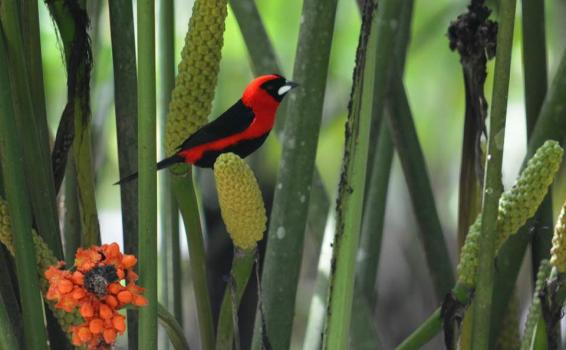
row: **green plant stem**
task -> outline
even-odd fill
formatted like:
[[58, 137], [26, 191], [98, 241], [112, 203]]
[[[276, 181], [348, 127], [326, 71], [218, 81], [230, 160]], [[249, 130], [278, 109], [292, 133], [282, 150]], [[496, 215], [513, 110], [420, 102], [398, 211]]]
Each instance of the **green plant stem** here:
[[173, 315], [168, 311], [166, 307], [161, 304], [158, 304], [157, 311], [160, 323], [166, 331], [169, 339], [175, 350], [189, 350], [189, 345], [182, 328]]
[[[546, 43], [544, 2], [529, 0], [522, 0], [523, 44], [523, 59], [527, 136], [529, 137], [535, 125], [546, 94], [548, 81], [547, 76], [547, 64]], [[549, 193], [537, 213], [536, 226], [536, 232], [533, 236], [532, 245], [532, 257], [533, 275], [537, 272], [541, 260], [549, 258], [552, 236], [553, 219], [551, 194]]]
[[201, 348], [207, 350], [214, 349], [214, 332], [210, 299], [210, 295], [208, 291], [208, 285], [206, 259], [198, 205], [194, 186], [192, 178], [189, 173], [184, 176], [172, 176], [172, 187], [183, 218], [189, 248], [190, 264], [197, 309], [197, 315], [201, 340]]
[[428, 318], [408, 337], [400, 344], [394, 350], [416, 350], [420, 349], [439, 333], [441, 329], [442, 323], [440, 312], [440, 307], [434, 311], [432, 315]]
[[47, 349], [46, 333], [43, 321], [43, 309], [39, 289], [34, 246], [32, 238], [31, 227], [32, 220], [26, 185], [22, 149], [14, 111], [8, 69], [7, 48], [4, 28], [0, 26], [0, 111], [0, 149], [2, 153], [2, 162], [5, 190], [8, 202], [8, 207], [11, 219], [16, 253], [16, 266], [22, 309], [26, 349]]
[[[180, 272], [179, 245], [179, 212], [177, 203], [173, 196], [171, 187], [170, 172], [163, 172], [161, 176], [160, 186], [161, 200], [160, 212], [161, 222], [161, 294], [162, 302], [168, 310], [173, 310], [176, 319], [182, 324], [182, 311], [181, 300], [182, 276]], [[160, 134], [164, 140], [169, 103], [171, 98], [171, 93], [175, 83], [174, 40], [174, 2], [167, 0], [160, 0], [159, 5], [159, 45], [160, 91], [160, 107], [161, 105], [159, 124]], [[161, 144], [161, 154], [165, 156], [166, 152], [165, 142]], [[165, 350], [169, 345], [165, 338], [165, 343], [161, 347]], [[176, 245], [172, 244], [175, 239]]]
[[2, 329], [2, 332], [0, 332], [0, 348], [8, 350], [9, 349], [20, 349], [21, 347], [16, 336], [12, 325], [9, 316], [8, 311], [4, 302], [2, 295], [0, 293], [0, 329]]
[[236, 348], [240, 348], [240, 340], [235, 331], [238, 326], [238, 318], [237, 314], [242, 296], [246, 288], [252, 272], [256, 253], [255, 249], [248, 251], [243, 251], [239, 249], [235, 249], [230, 275], [230, 279], [226, 285], [218, 322], [216, 345], [217, 350], [231, 349], [235, 340]]
[[[49, 146], [47, 124], [46, 120], [40, 120], [40, 116], [36, 115], [34, 107], [40, 109], [34, 100], [32, 93], [40, 93], [29, 84], [36, 82], [35, 78], [30, 78], [30, 73], [39, 74], [35, 69], [30, 71], [26, 64], [27, 60], [37, 59], [37, 50], [41, 49], [35, 46], [38, 40], [39, 32], [31, 32], [32, 28], [27, 28], [25, 32], [30, 34], [28, 46], [24, 48], [20, 18], [19, 5], [17, 1], [4, 1], [0, 10], [0, 15], [5, 36], [7, 54], [6, 58], [10, 68], [9, 72], [14, 90], [15, 106], [18, 117], [16, 122], [21, 132], [21, 137], [27, 141], [22, 144], [25, 161], [26, 180], [29, 192], [33, 216], [39, 232], [59, 259], [63, 259], [63, 254], [60, 235], [52, 173], [48, 172], [38, 171], [38, 169], [49, 169]], [[33, 22], [33, 14], [26, 14], [26, 18]], [[37, 99], [44, 99], [41, 94]], [[32, 23], [25, 24], [33, 27]], [[29, 58], [28, 54], [35, 56]]]
[[[300, 88], [291, 93], [287, 107], [282, 156], [270, 221], [264, 267], [262, 275], [263, 303], [268, 338], [274, 348], [286, 349], [290, 345], [296, 295], [302, 256], [306, 223], [319, 133], [332, 37], [337, 1], [333, 0], [322, 2], [308, 0], [303, 3], [302, 15], [304, 19], [301, 26], [297, 49], [293, 79], [301, 84]], [[257, 349], [260, 344], [260, 318], [256, 317], [253, 347]], [[286, 278], [280, 279], [283, 274]]]
[[[137, 154], [138, 150], [137, 92], [137, 81], [134, 27], [132, 2], [128, 0], [113, 0], [108, 3], [109, 8], [110, 30], [113, 60], [115, 107], [118, 149], [119, 173], [121, 178], [137, 171], [138, 165]], [[135, 181], [120, 186], [120, 193], [122, 213], [122, 222], [124, 245], [124, 251], [130, 254], [138, 256], [138, 194]], [[130, 348], [137, 348], [138, 334], [138, 313], [128, 309], [127, 315], [128, 327], [128, 343]]]
[[[385, 1], [380, 4], [380, 10], [376, 18], [374, 4], [367, 1], [363, 9], [362, 22], [358, 45], [349, 112], [346, 127], [346, 137], [342, 172], [338, 192], [336, 229], [333, 250], [333, 269], [330, 276], [329, 294], [326, 318], [326, 325], [323, 335], [323, 349], [343, 349], [347, 347], [350, 329], [355, 273], [355, 260], [358, 247], [363, 209], [366, 178], [366, 165], [368, 154], [371, 119], [371, 109], [375, 98], [385, 101], [388, 69], [391, 56], [380, 54], [382, 48], [392, 52], [394, 39], [385, 36], [382, 28], [389, 27], [389, 19], [399, 19], [402, 7], [401, 2]], [[373, 83], [376, 77], [381, 78], [381, 84]], [[386, 72], [380, 76], [377, 71]]]
[[273, 46], [270, 41], [257, 8], [253, 0], [230, 0], [230, 6], [238, 23], [244, 39], [251, 60], [253, 72], [257, 76], [267, 74], [279, 73], [281, 72]]
[[139, 88], [138, 99], [138, 133], [139, 147], [138, 151], [139, 171], [138, 189], [139, 197], [139, 257], [140, 283], [145, 289], [145, 295], [150, 303], [139, 311], [139, 327], [144, 331], [139, 333], [139, 348], [152, 350], [157, 348], [157, 232], [156, 183], [156, 122], [155, 118], [156, 110], [155, 57], [155, 8], [153, 0], [139, 0], [137, 4], [138, 52], [138, 84]]
[[[566, 119], [562, 111], [566, 109], [566, 102], [563, 97], [566, 93], [566, 54], [563, 54], [551, 86], [547, 94], [528, 143], [527, 152], [523, 162], [523, 168], [527, 161], [544, 142], [549, 139], [557, 140], [563, 144], [563, 140], [566, 135]], [[500, 324], [504, 310], [515, 283], [527, 247], [531, 240], [533, 233], [531, 229], [533, 221], [529, 221], [516, 235], [511, 236], [498, 255], [496, 277], [494, 298], [492, 314], [492, 322], [496, 328]]]
[[495, 245], [497, 238], [497, 221], [499, 198], [502, 192], [501, 173], [504, 139], [511, 56], [516, 0], [505, 0], [500, 2], [499, 13], [500, 17], [497, 41], [497, 51], [494, 75], [494, 83], [492, 99], [488, 145], [482, 204], [481, 223], [481, 233], [477, 287], [474, 302], [474, 316], [472, 325], [472, 350], [488, 349], [490, 341], [490, 318], [494, 281], [494, 269]]
[[65, 239], [65, 260], [68, 266], [73, 266], [75, 258], [75, 253], [80, 245], [81, 231], [79, 206], [77, 195], [76, 175], [73, 158], [68, 164], [65, 179], [65, 188], [64, 205], [65, 209], [63, 231]]

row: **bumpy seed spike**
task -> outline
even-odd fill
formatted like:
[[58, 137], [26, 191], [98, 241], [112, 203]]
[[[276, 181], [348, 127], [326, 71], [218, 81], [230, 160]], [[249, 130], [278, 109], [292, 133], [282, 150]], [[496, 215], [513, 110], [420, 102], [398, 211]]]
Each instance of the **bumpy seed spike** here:
[[[42, 293], [45, 294], [49, 287], [49, 283], [45, 278], [43, 273], [50, 266], [56, 265], [58, 261], [56, 257], [43, 239], [33, 230], [33, 241], [35, 246], [37, 266], [39, 277], [39, 283]], [[15, 251], [13, 240], [10, 217], [8, 211], [7, 204], [4, 199], [0, 197], [0, 242], [4, 245], [13, 256]], [[61, 327], [67, 334], [70, 338], [68, 331], [70, 327], [84, 322], [78, 311], [68, 313], [60, 309], [55, 308], [55, 302], [48, 301], [47, 304], [56, 317], [58, 322]]]
[[552, 242], [551, 255], [551, 264], [557, 268], [560, 273], [566, 273], [566, 203], [565, 203], [558, 218], [555, 228]]
[[511, 189], [502, 194], [499, 204], [499, 211], [497, 224], [499, 235], [497, 247], [510, 236], [509, 235], [514, 234], [530, 218], [535, 214], [537, 209], [544, 198], [550, 185], [551, 184], [558, 169], [563, 155], [563, 151], [557, 141], [549, 140], [542, 145], [528, 162], [527, 165]]
[[[508, 237], [519, 229], [530, 218], [535, 214], [538, 207], [542, 201], [559, 167], [563, 153], [562, 149], [556, 141], [546, 141], [536, 152], [529, 161], [512, 188], [502, 194], [499, 203], [499, 209], [497, 222], [498, 236], [497, 249], [499, 249]], [[464, 245], [462, 249], [458, 266], [458, 283], [471, 288], [475, 287], [480, 240], [481, 220], [479, 215], [475, 222], [471, 225]]]
[[496, 343], [496, 350], [516, 350], [520, 348], [519, 327], [519, 302], [515, 292], [512, 296], [509, 302], [500, 330]]
[[166, 147], [168, 155], [172, 155], [185, 139], [206, 123], [210, 112], [216, 84], [223, 41], [224, 24], [227, 13], [227, 0], [196, 0], [194, 4], [191, 18], [189, 22], [189, 28], [185, 38], [185, 45], [181, 54], [181, 61], [178, 67], [178, 73], [169, 106], [169, 110], [166, 128]]
[[535, 289], [531, 306], [530, 306], [526, 322], [523, 338], [521, 344], [521, 350], [526, 350], [531, 349], [531, 345], [533, 338], [535, 329], [539, 319], [540, 319], [542, 312], [540, 297], [546, 280], [550, 274], [551, 270], [548, 260], [542, 260], [539, 266], [539, 270], [537, 273], [537, 277]]
[[245, 250], [251, 249], [255, 247], [257, 241], [261, 240], [266, 229], [266, 213], [264, 204], [260, 190], [256, 179], [252, 171], [246, 163], [238, 156], [232, 153], [227, 153], [219, 156], [214, 165], [214, 172], [222, 217], [235, 246]]
[[457, 267], [458, 281], [459, 284], [472, 288], [475, 286], [476, 278], [476, 274], [478, 263], [479, 250], [481, 230], [481, 218], [479, 215], [474, 223], [470, 227], [460, 254], [460, 260]]

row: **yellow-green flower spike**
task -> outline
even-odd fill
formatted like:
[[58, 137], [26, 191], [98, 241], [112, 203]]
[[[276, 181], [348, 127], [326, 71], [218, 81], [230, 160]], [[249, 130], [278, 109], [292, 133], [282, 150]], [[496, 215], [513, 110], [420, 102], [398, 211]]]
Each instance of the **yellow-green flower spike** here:
[[227, 13], [227, 0], [195, 0], [191, 18], [189, 22], [189, 28], [185, 38], [185, 44], [181, 54], [181, 61], [178, 67], [178, 73], [170, 102], [166, 128], [166, 149], [168, 155], [172, 155], [180, 144], [189, 136], [207, 122], [210, 111], [217, 79], [225, 26], [225, 20]]
[[232, 153], [227, 153], [219, 156], [214, 165], [214, 172], [222, 218], [231, 237], [235, 246], [244, 250], [248, 250], [256, 247], [256, 242], [261, 240], [266, 229], [266, 213], [264, 204], [260, 190], [256, 179], [252, 171], [246, 163], [238, 156]]
[[505, 315], [500, 328], [499, 334], [497, 338], [496, 345], [496, 350], [517, 350], [520, 346], [519, 323], [519, 302], [515, 292], [509, 301]]
[[546, 280], [550, 274], [551, 270], [548, 260], [541, 261], [537, 275], [535, 290], [533, 294], [533, 299], [528, 314], [521, 344], [521, 350], [530, 350], [536, 327], [542, 313], [540, 296], [545, 284]]
[[535, 214], [537, 209], [544, 198], [550, 185], [551, 184], [558, 169], [563, 155], [563, 150], [556, 141], [550, 140], [544, 143], [536, 152], [530, 160], [511, 189], [502, 194], [499, 203], [499, 211], [497, 223], [498, 232], [499, 232], [498, 246], [522, 226]]
[[[49, 285], [43, 274], [49, 266], [57, 265], [58, 261], [56, 257], [43, 239], [34, 231], [32, 231], [35, 248], [40, 287], [43, 294], [47, 292]], [[7, 204], [4, 199], [0, 197], [0, 241], [13, 256], [15, 252], [11, 227], [11, 222], [8, 210]], [[63, 310], [54, 307], [54, 302], [48, 301], [47, 303], [52, 312], [54, 313], [61, 328], [66, 331], [69, 338], [71, 334], [67, 332], [71, 326], [80, 324], [84, 322], [78, 311], [68, 313]]]
[[460, 260], [457, 267], [458, 283], [459, 284], [472, 288], [475, 286], [478, 262], [481, 228], [481, 216], [478, 216], [474, 223], [470, 227], [460, 254]]
[[566, 203], [565, 203], [558, 218], [555, 228], [553, 237], [552, 241], [551, 256], [551, 264], [561, 273], [566, 273]]

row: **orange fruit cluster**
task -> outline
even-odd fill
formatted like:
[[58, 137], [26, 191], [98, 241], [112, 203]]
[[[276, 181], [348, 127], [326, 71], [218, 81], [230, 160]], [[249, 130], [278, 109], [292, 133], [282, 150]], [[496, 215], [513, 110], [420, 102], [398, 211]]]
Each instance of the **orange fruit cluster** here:
[[142, 296], [143, 289], [134, 283], [139, 277], [133, 270], [137, 262], [136, 256], [122, 254], [117, 243], [113, 243], [89, 248], [79, 248], [75, 256], [74, 268], [70, 270], [62, 270], [63, 262], [49, 267], [45, 272], [45, 276], [49, 283], [49, 288], [46, 295], [46, 299], [58, 302], [54, 306], [67, 312], [72, 312], [78, 307], [80, 315], [84, 318], [85, 322], [77, 326], [72, 326], [69, 330], [72, 334], [72, 343], [76, 346], [86, 345], [88, 349], [109, 349], [115, 341], [117, 336], [124, 333], [126, 329], [125, 317], [117, 311], [128, 305], [143, 306], [147, 304], [146, 298]]

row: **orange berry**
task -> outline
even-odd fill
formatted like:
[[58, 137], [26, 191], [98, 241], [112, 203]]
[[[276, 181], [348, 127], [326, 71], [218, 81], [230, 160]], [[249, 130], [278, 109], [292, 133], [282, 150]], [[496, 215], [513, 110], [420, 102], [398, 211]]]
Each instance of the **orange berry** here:
[[105, 303], [112, 308], [114, 308], [115, 309], [118, 305], [118, 301], [115, 297], [111, 295], [107, 295], [105, 298]]
[[111, 308], [107, 305], [105, 303], [101, 303], [100, 305], [99, 312], [100, 316], [104, 319], [109, 319], [113, 316], [113, 312]]
[[82, 285], [84, 284], [84, 274], [78, 271], [74, 271], [72, 275], [72, 280], [75, 284]]
[[133, 282], [137, 280], [139, 277], [137, 273], [136, 273], [132, 270], [128, 270], [128, 276], [127, 274], [128, 280], [129, 282]]
[[111, 344], [115, 342], [116, 338], [117, 335], [115, 330], [113, 329], [105, 329], [103, 333], [103, 336], [106, 343]]
[[87, 303], [82, 304], [79, 311], [82, 317], [87, 318], [93, 317], [94, 313], [93, 307], [91, 303], [89, 302], [85, 302]]
[[121, 284], [114, 282], [116, 283], [111, 283], [107, 288], [108, 292], [112, 293], [110, 294], [115, 294], [115, 295], [119, 293], [123, 288]]
[[116, 272], [119, 280], [120, 280], [124, 279], [125, 275], [124, 270], [120, 268], [118, 268]]
[[78, 335], [81, 341], [83, 342], [87, 342], [92, 339], [92, 334], [89, 329], [85, 326], [81, 326], [78, 331]]
[[76, 300], [79, 300], [85, 297], [86, 295], [86, 291], [82, 288], [79, 287], [75, 287], [72, 293], [72, 297]]
[[148, 304], [148, 300], [144, 297], [140, 295], [135, 295], [133, 302], [134, 305], [139, 306], [144, 306]]
[[93, 318], [89, 323], [89, 329], [91, 333], [96, 334], [102, 333], [104, 329], [104, 321], [98, 318]]
[[58, 287], [59, 291], [63, 294], [66, 294], [72, 291], [73, 289], [73, 284], [70, 280], [64, 279], [60, 281]]
[[133, 295], [130, 291], [126, 290], [120, 291], [117, 295], [118, 300], [123, 304], [127, 304], [131, 303], [133, 299]]
[[123, 267], [127, 269], [131, 268], [136, 265], [137, 261], [137, 258], [133, 255], [124, 255], [122, 259], [122, 263]]
[[124, 320], [124, 316], [117, 314], [112, 320], [113, 327], [119, 332], [121, 333], [125, 331], [126, 327], [125, 321]]
[[78, 334], [78, 329], [74, 329], [72, 332], [72, 344], [75, 346], [79, 346], [83, 343], [82, 342]]

